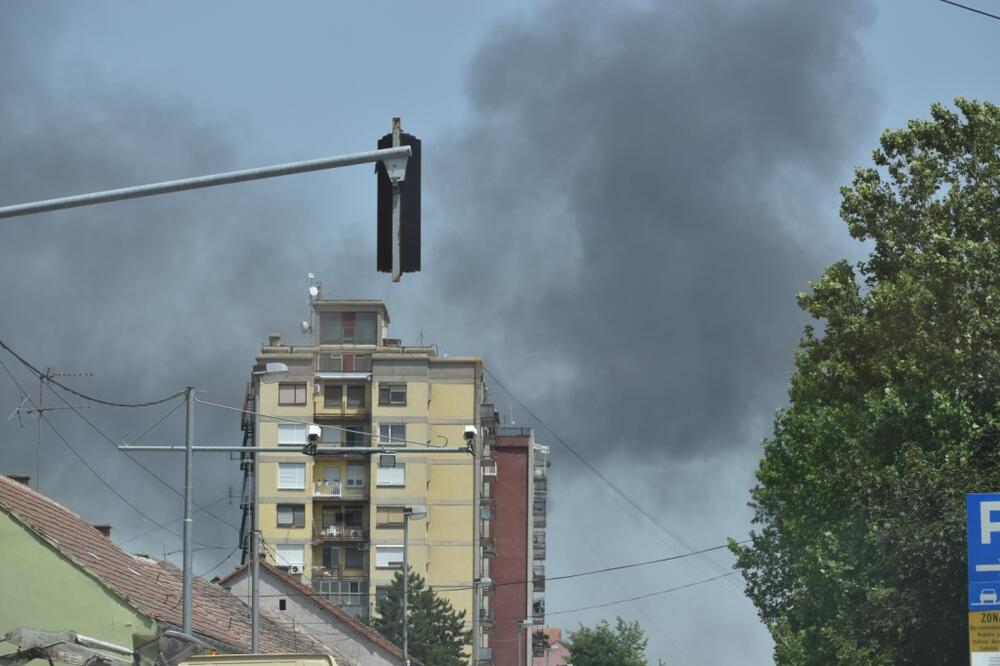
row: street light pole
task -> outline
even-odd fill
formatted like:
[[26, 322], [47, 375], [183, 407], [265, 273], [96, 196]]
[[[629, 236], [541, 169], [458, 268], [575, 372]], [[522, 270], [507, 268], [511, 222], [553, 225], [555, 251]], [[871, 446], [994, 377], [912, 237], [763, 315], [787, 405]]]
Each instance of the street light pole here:
[[403, 666], [409, 666], [408, 647], [408, 533], [409, 513], [404, 508], [403, 541], [403, 585], [402, 618]]
[[409, 666], [408, 637], [408, 540], [408, 526], [410, 517], [423, 517], [427, 515], [427, 509], [424, 507], [404, 507], [403, 512], [403, 586], [402, 613], [403, 666]]

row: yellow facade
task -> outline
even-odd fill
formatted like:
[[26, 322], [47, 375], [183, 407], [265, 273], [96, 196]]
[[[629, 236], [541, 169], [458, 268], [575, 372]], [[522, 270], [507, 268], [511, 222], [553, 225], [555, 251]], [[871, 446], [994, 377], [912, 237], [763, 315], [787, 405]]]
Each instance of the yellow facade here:
[[[354, 447], [455, 448], [465, 446], [465, 427], [478, 424], [478, 406], [482, 399], [482, 372], [480, 358], [442, 358], [430, 347], [404, 347], [387, 338], [388, 315], [377, 301], [317, 301], [315, 307], [318, 327], [312, 347], [287, 347], [274, 337], [257, 358], [259, 364], [278, 360], [289, 365], [289, 376], [279, 384], [259, 385], [257, 445], [287, 450], [287, 455], [262, 455], [257, 483], [260, 502], [259, 522], [266, 556], [280, 565], [294, 562], [290, 569], [301, 581], [360, 616], [373, 612], [379, 587], [388, 585], [398, 570], [403, 542], [402, 508], [425, 507], [426, 518], [410, 518], [407, 555], [410, 565], [472, 622], [473, 606], [472, 581], [478, 575], [476, 465], [472, 453], [430, 451], [396, 452], [396, 468], [385, 468], [380, 454], [353, 452]], [[302, 455], [305, 433], [297, 429], [299, 423], [315, 423], [324, 427], [320, 446], [342, 449], [344, 455]], [[378, 334], [373, 345], [359, 342], [369, 332], [374, 319]], [[350, 343], [335, 342], [334, 325]]]

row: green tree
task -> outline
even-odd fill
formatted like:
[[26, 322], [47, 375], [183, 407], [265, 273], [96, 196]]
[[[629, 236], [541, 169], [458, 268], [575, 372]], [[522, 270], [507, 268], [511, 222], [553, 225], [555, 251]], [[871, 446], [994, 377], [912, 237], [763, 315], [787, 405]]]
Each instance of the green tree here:
[[799, 301], [802, 308], [824, 325], [820, 332], [808, 326], [798, 348], [788, 407], [778, 413], [751, 495], [757, 526], [747, 547], [733, 546], [751, 598], [775, 640], [775, 657], [778, 664], [968, 664], [967, 641], [964, 494], [1000, 490], [1000, 107], [958, 98], [957, 110], [934, 104], [930, 119], [909, 122], [906, 129], [884, 132], [872, 168], [856, 169], [853, 185], [842, 189], [841, 215], [853, 237], [871, 245], [870, 255], [854, 267], [843, 261], [833, 264]]
[[613, 629], [605, 619], [593, 628], [581, 626], [577, 631], [569, 633], [565, 643], [570, 652], [569, 662], [576, 666], [646, 666], [645, 651], [648, 640], [638, 622], [627, 622], [619, 616]]
[[[469, 661], [464, 651], [471, 642], [471, 630], [465, 630], [465, 611], [456, 611], [448, 600], [437, 595], [432, 589], [427, 587], [424, 578], [410, 568], [408, 583], [408, 654], [426, 666], [463, 666]], [[370, 622], [376, 630], [397, 645], [402, 646], [402, 614], [403, 580], [401, 572], [397, 572], [385, 597], [376, 604], [377, 617]]]

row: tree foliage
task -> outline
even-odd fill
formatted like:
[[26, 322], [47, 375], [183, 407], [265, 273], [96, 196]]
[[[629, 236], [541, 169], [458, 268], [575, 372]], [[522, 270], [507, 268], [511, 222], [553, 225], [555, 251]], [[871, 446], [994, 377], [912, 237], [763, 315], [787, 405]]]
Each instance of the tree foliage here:
[[871, 245], [870, 255], [854, 267], [842, 261], [830, 266], [807, 294], [799, 294], [800, 307], [825, 325], [820, 332], [808, 326], [798, 348], [788, 407], [778, 413], [751, 496], [757, 527], [748, 546], [734, 548], [751, 597], [774, 639], [778, 664], [967, 664], [964, 494], [1000, 489], [1000, 107], [958, 98], [956, 110], [935, 104], [930, 119], [909, 122], [906, 129], [884, 132], [872, 168], [857, 169], [852, 186], [843, 188], [841, 214], [852, 236]]
[[646, 666], [645, 651], [648, 640], [638, 622], [627, 622], [619, 616], [613, 629], [606, 620], [592, 628], [582, 626], [576, 631], [569, 633], [565, 643], [570, 652], [569, 662], [576, 666]]
[[[456, 611], [448, 600], [437, 595], [432, 589], [427, 587], [424, 578], [410, 568], [409, 573], [408, 588], [408, 654], [426, 666], [464, 666], [468, 660], [465, 651], [471, 640], [471, 630], [465, 629], [465, 611]], [[370, 622], [376, 630], [397, 645], [402, 647], [402, 614], [403, 580], [401, 572], [397, 572], [385, 598], [379, 600], [376, 605], [377, 617]]]

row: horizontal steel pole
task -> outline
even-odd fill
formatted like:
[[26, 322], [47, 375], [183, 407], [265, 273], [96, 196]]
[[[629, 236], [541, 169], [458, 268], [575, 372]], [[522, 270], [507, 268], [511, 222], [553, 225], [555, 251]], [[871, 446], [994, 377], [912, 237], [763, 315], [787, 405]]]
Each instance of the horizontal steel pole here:
[[0, 219], [38, 213], [182, 191], [328, 169], [359, 164], [377, 162], [411, 155], [410, 146], [398, 147], [311, 160], [176, 180], [21, 204], [0, 208]]
[[[315, 455], [334, 455], [364, 453], [383, 453], [387, 454], [406, 453], [469, 453], [468, 448], [424, 447], [321, 447], [316, 450]], [[279, 455], [287, 455], [295, 453], [302, 453], [301, 447], [248, 447], [214, 446], [193, 446], [193, 452], [216, 453], [232, 453], [236, 452], [257, 453], [269, 453]], [[151, 446], [119, 446], [117, 450], [131, 452], [171, 452], [184, 451], [185, 447], [181, 445]]]

